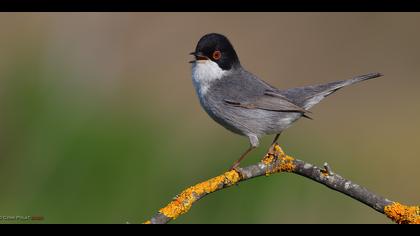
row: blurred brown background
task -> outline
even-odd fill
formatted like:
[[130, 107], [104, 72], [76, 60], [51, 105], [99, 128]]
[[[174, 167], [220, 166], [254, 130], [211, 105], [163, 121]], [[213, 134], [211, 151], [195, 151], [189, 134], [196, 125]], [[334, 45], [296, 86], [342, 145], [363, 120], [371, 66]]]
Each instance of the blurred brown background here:
[[[336, 172], [390, 199], [409, 204], [419, 204], [420, 125], [419, 89], [420, 59], [420, 13], [129, 13], [1, 13], [0, 18], [0, 215], [40, 215], [45, 217], [44, 223], [139, 223], [146, 220], [167, 203], [173, 196], [186, 187], [225, 171], [247, 146], [247, 139], [228, 132], [210, 119], [200, 107], [191, 82], [189, 55], [202, 35], [211, 31], [226, 34], [235, 46], [244, 67], [275, 86], [283, 88], [340, 80], [371, 72], [382, 72], [384, 77], [346, 88], [329, 97], [313, 109], [314, 121], [301, 120], [283, 134], [279, 141], [288, 154], [318, 165], [327, 161]], [[259, 178], [209, 196], [201, 201], [188, 213], [173, 223], [390, 223], [384, 216], [345, 196], [296, 175], [281, 174], [267, 178]], [[247, 158], [243, 165], [258, 162], [273, 137], [266, 137], [257, 151]]]

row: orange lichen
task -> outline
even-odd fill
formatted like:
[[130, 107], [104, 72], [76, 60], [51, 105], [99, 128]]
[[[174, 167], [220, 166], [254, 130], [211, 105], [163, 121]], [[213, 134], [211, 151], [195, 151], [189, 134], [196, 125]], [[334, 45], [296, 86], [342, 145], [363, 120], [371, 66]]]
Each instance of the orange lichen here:
[[282, 160], [281, 164], [280, 165], [280, 170], [284, 172], [291, 172], [295, 170], [296, 166], [294, 162], [294, 158], [289, 156], [285, 156]]
[[240, 175], [237, 171], [233, 170], [213, 178], [204, 182], [200, 183], [185, 190], [180, 194], [170, 203], [166, 207], [162, 208], [159, 212], [169, 218], [175, 219], [179, 216], [189, 211], [195, 201], [196, 202], [200, 198], [205, 195], [213, 192], [225, 186], [235, 185], [241, 179]]
[[329, 176], [329, 174], [327, 170], [320, 170], [321, 174], [324, 176]]
[[408, 206], [401, 204], [397, 202], [395, 202], [391, 204], [386, 206], [385, 207], [384, 211], [387, 216], [395, 222], [399, 224], [420, 224], [420, 207], [418, 206]]
[[262, 159], [262, 163], [266, 165], [268, 165], [272, 164], [272, 162], [276, 159], [274, 155], [272, 154], [266, 154], [266, 156]]
[[294, 162], [294, 158], [287, 155], [284, 152], [279, 145], [276, 144], [273, 149], [274, 149], [274, 153], [270, 153], [270, 152], [263, 158], [262, 163], [267, 166], [275, 164], [272, 168], [267, 168], [266, 175], [268, 175], [279, 172], [291, 172], [295, 170], [296, 166]]
[[285, 156], [285, 153], [284, 152], [279, 145], [276, 144], [274, 147], [275, 152], [279, 154], [279, 156]]

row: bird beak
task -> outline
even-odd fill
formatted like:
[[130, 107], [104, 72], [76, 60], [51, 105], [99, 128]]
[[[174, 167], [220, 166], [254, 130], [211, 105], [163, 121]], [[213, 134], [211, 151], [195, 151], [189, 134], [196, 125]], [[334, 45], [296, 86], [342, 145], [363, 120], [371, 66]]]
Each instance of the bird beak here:
[[192, 52], [189, 54], [195, 56], [195, 60], [189, 61], [189, 63], [193, 63], [203, 61], [210, 59], [209, 58], [205, 56], [200, 52]]

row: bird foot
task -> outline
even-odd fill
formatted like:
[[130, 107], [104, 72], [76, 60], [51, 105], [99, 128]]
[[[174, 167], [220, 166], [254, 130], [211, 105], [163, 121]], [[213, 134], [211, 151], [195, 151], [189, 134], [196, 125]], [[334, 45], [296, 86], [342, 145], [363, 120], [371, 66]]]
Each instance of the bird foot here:
[[273, 143], [268, 150], [267, 154], [273, 155], [284, 156], [285, 154], [284, 152], [278, 143]]
[[281, 148], [278, 143], [273, 143], [268, 150], [267, 154], [264, 156], [262, 160], [267, 160], [267, 158], [271, 159], [271, 161], [275, 161], [280, 157], [284, 157], [285, 155], [284, 151]]
[[267, 154], [272, 155], [276, 154], [275, 153], [275, 145], [279, 145], [277, 143], [273, 143], [275, 144], [272, 144], [268, 150]]
[[[240, 177], [240, 179], [243, 179], [243, 174], [239, 166], [240, 164], [239, 162], [235, 162], [229, 169], [228, 172], [233, 171], [235, 171]], [[236, 184], [235, 182], [235, 186], [239, 186], [239, 182], [237, 182]]]
[[230, 171], [234, 170], [239, 173], [239, 167], [240, 163], [239, 162], [236, 162], [227, 170]]

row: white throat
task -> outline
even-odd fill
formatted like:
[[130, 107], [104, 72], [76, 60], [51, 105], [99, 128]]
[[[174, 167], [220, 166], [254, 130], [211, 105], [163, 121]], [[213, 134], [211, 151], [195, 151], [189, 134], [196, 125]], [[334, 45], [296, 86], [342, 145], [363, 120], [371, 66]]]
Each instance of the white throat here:
[[192, 79], [196, 90], [199, 95], [205, 95], [213, 82], [220, 79], [230, 71], [225, 71], [220, 68], [219, 65], [211, 60], [207, 60], [203, 61], [198, 61], [192, 64]]

